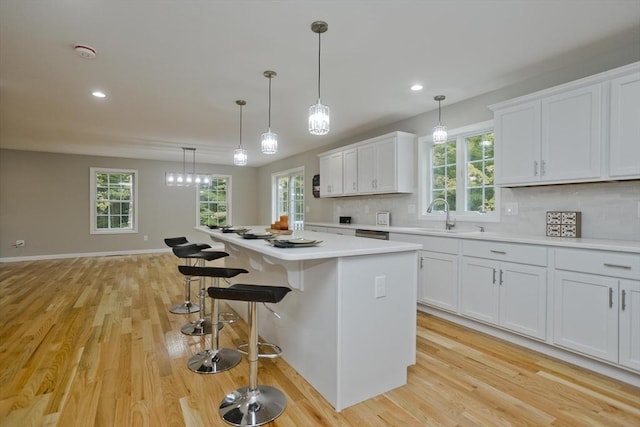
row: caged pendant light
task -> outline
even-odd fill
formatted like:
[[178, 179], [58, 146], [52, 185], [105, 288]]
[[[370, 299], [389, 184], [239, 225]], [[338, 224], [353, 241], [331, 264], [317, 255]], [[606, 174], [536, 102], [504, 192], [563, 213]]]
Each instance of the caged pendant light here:
[[267, 132], [263, 133], [261, 137], [261, 150], [263, 154], [275, 154], [277, 151], [277, 134], [272, 132], [270, 127], [271, 119], [271, 84], [272, 78], [278, 74], [274, 71], [267, 70], [262, 74], [269, 79], [269, 90], [268, 113], [268, 128]]
[[309, 110], [308, 125], [309, 132], [313, 135], [326, 135], [330, 129], [330, 110], [328, 106], [322, 104], [320, 95], [321, 73], [321, 34], [328, 30], [328, 24], [323, 21], [316, 21], [311, 24], [312, 31], [318, 34], [318, 99], [316, 104], [310, 106]]
[[242, 116], [243, 106], [246, 105], [246, 101], [242, 100], [236, 100], [235, 103], [240, 106], [239, 137], [239, 144], [238, 148], [234, 150], [234, 165], [241, 166], [246, 166], [248, 157], [247, 154], [247, 150], [243, 148], [242, 143]]
[[447, 127], [442, 124], [441, 119], [441, 101], [445, 99], [445, 95], [439, 95], [434, 97], [434, 100], [438, 101], [438, 121], [437, 125], [433, 129], [433, 143], [438, 144], [447, 143]]

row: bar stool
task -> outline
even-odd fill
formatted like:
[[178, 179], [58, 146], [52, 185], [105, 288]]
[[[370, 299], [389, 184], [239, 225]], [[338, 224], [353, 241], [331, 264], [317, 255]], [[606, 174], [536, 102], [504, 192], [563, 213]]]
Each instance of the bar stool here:
[[[221, 251], [204, 251], [200, 249], [202, 245], [211, 246], [204, 244], [179, 244], [172, 247], [172, 250], [175, 256], [185, 260], [185, 265], [188, 266], [192, 265], [194, 259], [198, 263], [203, 264], [205, 259], [210, 261], [228, 256], [228, 253]], [[185, 301], [170, 308], [169, 312], [176, 314], [188, 314], [197, 312], [201, 309], [198, 305], [191, 302], [191, 278], [187, 276], [185, 278]]]
[[[177, 314], [188, 314], [198, 312], [200, 308], [197, 304], [190, 303], [190, 282], [185, 281], [185, 302], [171, 307], [170, 312]], [[166, 245], [172, 248], [180, 246], [190, 246], [192, 252], [197, 252], [212, 247], [208, 244], [204, 243], [190, 243], [184, 235], [179, 237], [173, 237], [165, 238], [164, 241]], [[189, 259], [185, 259], [185, 265], [191, 265], [191, 261]]]
[[[241, 356], [235, 349], [219, 348], [219, 332], [220, 326], [216, 327], [209, 326], [212, 334], [211, 346], [196, 354], [191, 357], [188, 362], [189, 369], [194, 372], [204, 374], [211, 374], [225, 371], [234, 367], [240, 362]], [[208, 267], [191, 266], [179, 266], [178, 268], [181, 273], [187, 277], [193, 276], [200, 277], [203, 282], [207, 276], [215, 279], [215, 285], [208, 289], [227, 289], [218, 287], [220, 278], [231, 278], [243, 273], [248, 273], [246, 269], [236, 268]], [[220, 325], [218, 318], [219, 316], [219, 301], [214, 298], [211, 319], [208, 325]]]
[[226, 288], [208, 287], [209, 296], [217, 300], [222, 299], [228, 300], [247, 301], [249, 306], [249, 334], [248, 361], [250, 369], [249, 380], [249, 386], [240, 388], [227, 394], [220, 404], [219, 413], [223, 420], [229, 424], [236, 426], [256, 426], [268, 423], [274, 420], [282, 414], [286, 406], [286, 399], [283, 392], [268, 385], [258, 385], [258, 326], [257, 303], [279, 303], [291, 289], [287, 287], [236, 284]]
[[210, 248], [212, 247], [208, 244], [204, 243], [190, 243], [187, 239], [186, 237], [182, 236], [179, 237], [165, 238], [164, 241], [166, 245], [172, 248], [179, 245], [196, 244], [199, 250], [201, 250]]

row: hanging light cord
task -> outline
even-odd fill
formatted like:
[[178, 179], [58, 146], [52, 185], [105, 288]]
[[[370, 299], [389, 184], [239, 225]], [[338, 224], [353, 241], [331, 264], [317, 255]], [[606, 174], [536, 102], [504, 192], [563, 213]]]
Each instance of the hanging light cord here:
[[239, 148], [242, 148], [242, 129], [243, 105], [240, 105], [240, 121], [239, 128], [240, 126], [239, 133], [240, 143]]
[[269, 80], [269, 91], [268, 114], [268, 129], [270, 133], [270, 127], [271, 109], [271, 82], [272, 78], [270, 75]]
[[438, 100], [439, 104], [439, 115], [438, 124], [441, 124], [441, 100]]
[[321, 32], [318, 32], [318, 36], [319, 40], [318, 45], [319, 45], [318, 54], [318, 100], [320, 100], [320, 95], [321, 75]]

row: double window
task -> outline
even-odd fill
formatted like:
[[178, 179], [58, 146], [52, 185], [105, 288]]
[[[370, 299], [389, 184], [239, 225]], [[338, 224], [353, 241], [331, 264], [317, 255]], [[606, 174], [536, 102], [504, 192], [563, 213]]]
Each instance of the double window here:
[[429, 206], [434, 199], [443, 199], [447, 201], [450, 212], [455, 214], [457, 219], [473, 221], [497, 221], [499, 217], [499, 195], [494, 185], [494, 142], [493, 123], [489, 121], [450, 131], [448, 141], [443, 144], [433, 144], [430, 136], [419, 138], [420, 165], [420, 213], [422, 219], [440, 219], [441, 212], [444, 208], [444, 203], [435, 203], [431, 214], [427, 212]]
[[201, 226], [219, 226], [230, 225], [231, 211], [231, 176], [219, 176], [213, 175], [208, 184], [200, 184], [198, 188], [198, 215], [197, 224]]
[[272, 219], [276, 219], [283, 215], [288, 215], [289, 228], [294, 228], [302, 229], [304, 222], [304, 167], [297, 168], [272, 174]]
[[137, 170], [90, 168], [91, 190], [90, 196], [92, 201], [91, 214], [91, 234], [128, 233], [137, 233]]

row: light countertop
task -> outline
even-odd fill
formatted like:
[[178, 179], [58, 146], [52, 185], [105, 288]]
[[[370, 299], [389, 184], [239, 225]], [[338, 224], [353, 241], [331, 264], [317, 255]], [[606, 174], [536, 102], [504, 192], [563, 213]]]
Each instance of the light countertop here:
[[580, 238], [562, 238], [532, 235], [511, 234], [488, 232], [482, 232], [474, 230], [456, 229], [447, 232], [440, 223], [437, 225], [443, 228], [429, 227], [422, 228], [418, 227], [380, 226], [360, 224], [344, 224], [317, 222], [308, 222], [307, 225], [312, 226], [351, 229], [361, 229], [381, 231], [392, 233], [444, 237], [453, 238], [495, 241], [541, 245], [559, 247], [591, 249], [626, 252], [640, 254], [640, 241], [613, 240]]
[[[420, 244], [360, 238], [356, 239], [350, 236], [344, 236], [328, 233], [304, 232], [300, 233], [305, 239], [322, 240], [319, 246], [295, 248], [278, 248], [271, 245], [262, 239], [246, 239], [235, 233], [224, 233], [220, 230], [203, 227], [195, 227], [198, 231], [208, 234], [213, 240], [255, 251], [273, 258], [288, 261], [293, 261], [344, 257], [412, 251], [417, 251], [423, 248]], [[255, 233], [265, 231], [266, 225], [260, 226], [245, 226]], [[285, 239], [292, 236], [280, 236]]]

